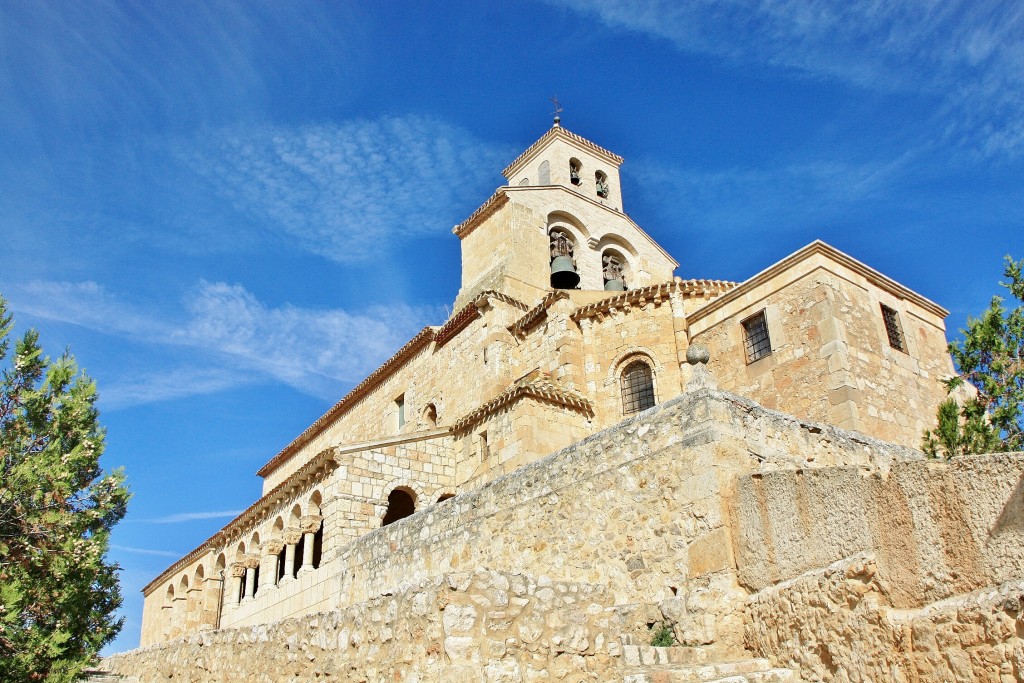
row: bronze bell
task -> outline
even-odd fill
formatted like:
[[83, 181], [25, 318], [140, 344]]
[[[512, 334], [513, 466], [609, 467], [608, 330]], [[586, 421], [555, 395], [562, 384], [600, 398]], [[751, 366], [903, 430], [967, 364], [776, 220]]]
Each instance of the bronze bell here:
[[564, 256], [556, 256], [551, 263], [551, 275], [550, 280], [552, 288], [561, 289], [574, 289], [580, 283], [580, 278], [570, 257]]
[[604, 291], [625, 291], [624, 283], [620, 278], [614, 278], [606, 281], [604, 287]]

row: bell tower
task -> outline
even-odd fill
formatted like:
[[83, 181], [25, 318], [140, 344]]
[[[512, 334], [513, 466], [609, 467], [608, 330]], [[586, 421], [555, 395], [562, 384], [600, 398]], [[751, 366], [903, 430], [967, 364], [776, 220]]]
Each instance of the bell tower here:
[[462, 241], [462, 286], [456, 301], [456, 311], [484, 290], [496, 290], [531, 305], [554, 289], [593, 292], [591, 298], [671, 280], [678, 263], [623, 212], [619, 170], [624, 158], [562, 127], [557, 116], [552, 127], [502, 171], [509, 184], [502, 187], [465, 221], [452, 230]]

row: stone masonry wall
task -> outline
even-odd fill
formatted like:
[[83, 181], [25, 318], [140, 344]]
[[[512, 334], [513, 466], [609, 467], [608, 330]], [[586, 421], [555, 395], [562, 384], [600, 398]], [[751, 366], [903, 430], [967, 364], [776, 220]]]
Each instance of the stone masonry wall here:
[[204, 632], [104, 659], [106, 671], [136, 678], [141, 683], [156, 683], [171, 680], [184, 683], [275, 683], [288, 680], [362, 683], [382, 681], [407, 681], [426, 683], [470, 681], [540, 683], [549, 681], [604, 682], [623, 652], [617, 636], [622, 630], [620, 613], [611, 608], [611, 597], [603, 587], [506, 573], [480, 571], [439, 576], [345, 609], [251, 627]]
[[888, 582], [879, 575], [873, 554], [859, 554], [757, 593], [748, 600], [746, 635], [747, 646], [760, 656], [772, 657], [778, 664], [800, 669], [802, 680], [924, 683], [937, 681], [963, 683], [1013, 683], [1024, 679], [1024, 582], [1020, 579], [910, 610], [892, 609]]
[[741, 477], [738, 485], [735, 523], [740, 580], [755, 591], [865, 550], [876, 554], [880, 580], [887, 584], [891, 602], [898, 608], [911, 608], [1024, 576], [1024, 453], [956, 458], [952, 462], [924, 461], [895, 463], [887, 474], [846, 467], [801, 471], [778, 471]]

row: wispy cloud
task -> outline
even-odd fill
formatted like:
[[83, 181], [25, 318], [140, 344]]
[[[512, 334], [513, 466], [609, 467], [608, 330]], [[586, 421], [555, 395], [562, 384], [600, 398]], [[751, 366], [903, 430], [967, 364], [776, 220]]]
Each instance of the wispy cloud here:
[[849, 211], [851, 207], [866, 201], [885, 201], [910, 162], [910, 154], [890, 162], [856, 163], [838, 161], [816, 161], [770, 168], [732, 168], [710, 171], [674, 167], [650, 161], [641, 161], [631, 166], [639, 182], [639, 190], [655, 197], [670, 195], [678, 200], [664, 206], [665, 211], [684, 211], [687, 215], [672, 217], [695, 228], [720, 233], [748, 234], [752, 230], [799, 230], [828, 216]]
[[902, 1], [858, 3], [808, 0], [697, 2], [614, 0], [551, 0], [597, 16], [608, 26], [646, 33], [668, 39], [683, 50], [716, 55], [742, 64], [794, 70], [810, 76], [840, 80], [869, 89], [926, 92], [939, 102], [937, 127], [944, 135], [982, 153], [1024, 154], [1024, 4], [991, 0], [952, 0], [945, 2]]
[[181, 556], [181, 553], [172, 551], [158, 550], [111, 544], [110, 549], [128, 553], [153, 556], [177, 558]]
[[159, 368], [104, 383], [104, 395], [110, 399], [109, 408], [209, 392], [269, 379], [284, 383], [299, 391], [326, 399], [337, 398], [339, 385], [365, 376], [425, 324], [443, 318], [443, 312], [433, 307], [416, 307], [398, 304], [355, 311], [336, 309], [309, 309], [292, 306], [268, 307], [241, 285], [201, 281], [186, 295], [181, 310], [164, 316], [144, 311], [144, 306], [124, 302], [94, 282], [75, 283], [36, 281], [18, 285], [9, 295], [14, 310], [78, 325], [149, 344], [189, 348], [195, 353], [188, 364], [174, 368]]
[[403, 237], [443, 232], [467, 213], [494, 184], [493, 170], [512, 158], [512, 150], [485, 143], [465, 131], [428, 117], [408, 116], [296, 128], [246, 127], [218, 131], [200, 140], [195, 151], [182, 153], [185, 162], [268, 234], [285, 243], [339, 262], [354, 262], [387, 252]]
[[130, 520], [139, 523], [164, 524], [173, 524], [182, 523], [200, 520], [217, 519], [231, 519], [238, 516], [244, 510], [230, 510], [226, 511], [202, 511], [181, 513], [155, 518]]

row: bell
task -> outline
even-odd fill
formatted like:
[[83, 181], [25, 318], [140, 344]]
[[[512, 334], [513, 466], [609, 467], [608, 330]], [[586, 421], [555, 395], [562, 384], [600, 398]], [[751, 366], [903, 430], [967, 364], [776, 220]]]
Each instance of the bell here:
[[551, 276], [550, 280], [552, 288], [561, 289], [573, 289], [579, 284], [580, 278], [576, 271], [571, 258], [567, 256], [556, 256], [551, 263]]
[[604, 287], [604, 291], [625, 291], [624, 283], [621, 279], [615, 278], [617, 279], [611, 279], [606, 281]]

